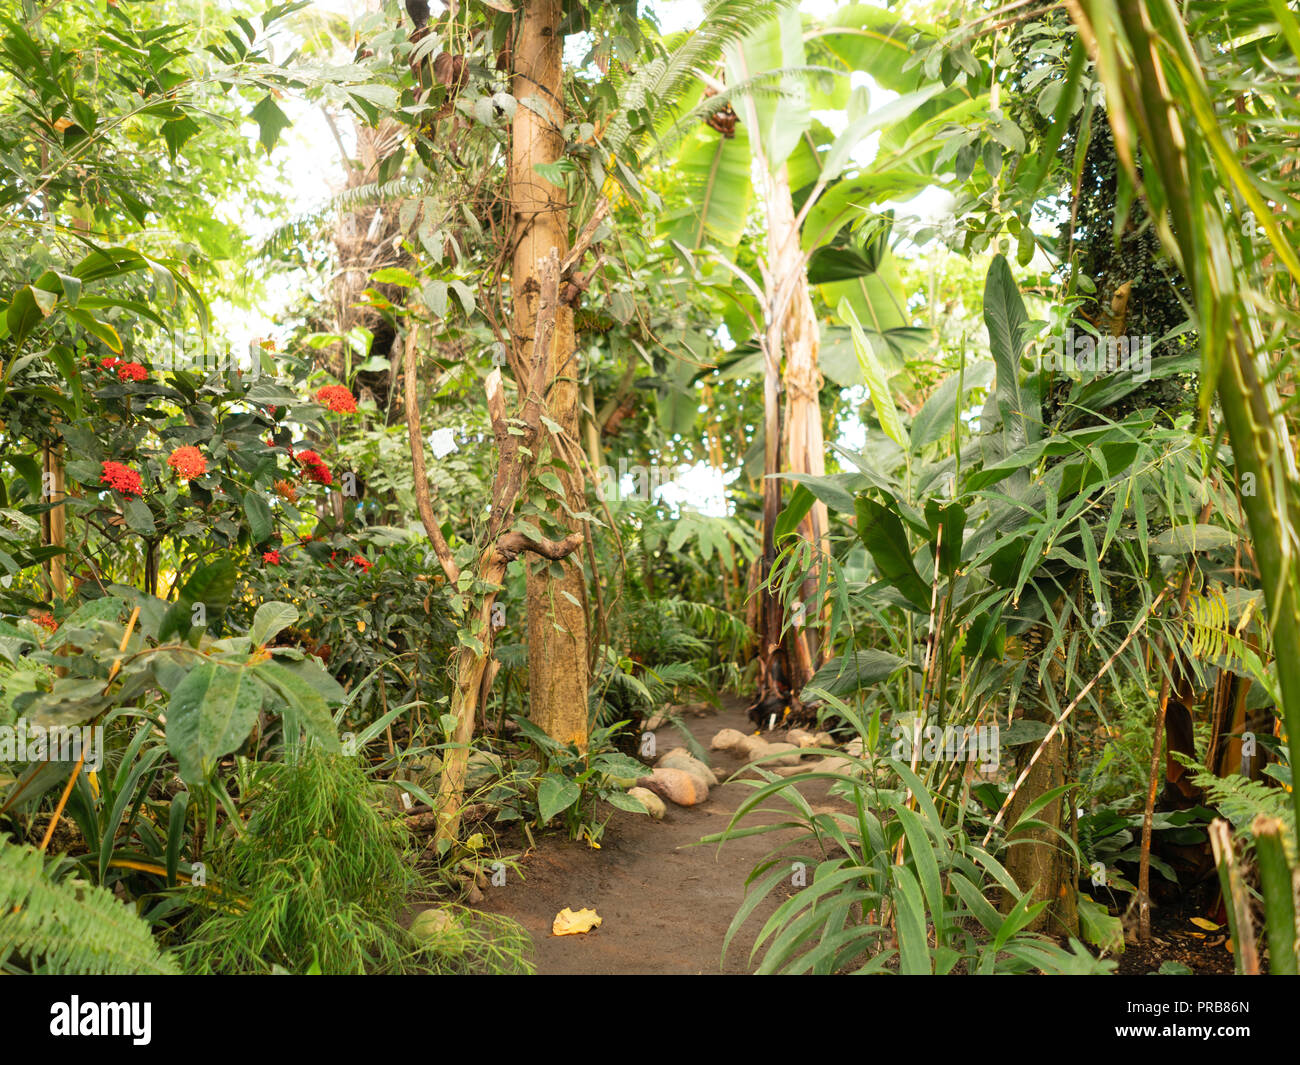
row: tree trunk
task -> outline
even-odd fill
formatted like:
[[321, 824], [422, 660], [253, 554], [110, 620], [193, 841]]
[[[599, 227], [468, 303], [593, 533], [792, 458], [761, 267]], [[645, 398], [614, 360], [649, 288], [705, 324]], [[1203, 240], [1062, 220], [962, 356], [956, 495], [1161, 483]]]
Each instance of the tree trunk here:
[[[1027, 928], [1055, 935], [1079, 935], [1075, 863], [1059, 833], [1068, 833], [1069, 825], [1062, 800], [1058, 798], [1033, 816], [1056, 831], [1034, 827], [1009, 831], [1007, 839], [1009, 844], [1004, 866], [1022, 891], [1033, 890], [1033, 902], [1047, 900], [1048, 906]], [[1063, 729], [1050, 742], [1013, 800], [1008, 812], [1007, 823], [1014, 826], [1029, 805], [1070, 779], [1068, 737]], [[1051, 723], [1054, 719], [1044, 706], [1026, 710], [1025, 717]], [[1030, 744], [1021, 747], [1017, 765], [1017, 775], [1035, 748]], [[1004, 891], [1001, 909], [1006, 913], [1015, 901]]]
[[[818, 368], [820, 337], [806, 272], [786, 166], [769, 176], [767, 205], [769, 254], [772, 285], [779, 295], [778, 308], [785, 307], [780, 323], [784, 354], [785, 425], [788, 471], [819, 476], [825, 475], [823, 430], [819, 396], [823, 380]], [[798, 529], [802, 535], [822, 557], [830, 556], [827, 506], [818, 499]], [[823, 659], [825, 649], [817, 650], [815, 630], [805, 630], [812, 669]], [[814, 600], [819, 577], [815, 568], [803, 584], [802, 597], [805, 603]]]
[[[785, 167], [772, 174], [761, 153], [753, 169], [763, 177], [768, 213], [768, 264], [764, 279], [767, 308], [764, 342], [764, 414], [763, 549], [760, 573], [759, 648], [759, 692], [755, 707], [764, 727], [779, 705], [798, 705], [798, 696], [816, 668], [803, 625], [795, 627], [783, 638], [784, 609], [767, 585], [776, 556], [775, 524], [781, 508], [782, 435], [780, 400], [782, 351], [786, 357], [786, 427], [790, 434], [792, 471], [824, 473], [816, 362], [819, 340]], [[819, 548], [825, 540], [826, 507], [818, 501], [802, 529]], [[815, 593], [816, 576], [801, 590], [805, 601]], [[795, 455], [804, 468], [793, 463]]]
[[[43, 451], [43, 473], [42, 477], [44, 501], [53, 503], [62, 502], [65, 498], [65, 472], [61, 445], [46, 445]], [[43, 543], [50, 546], [66, 547], [66, 526], [65, 507], [59, 506], [45, 512], [42, 516]], [[53, 596], [60, 600], [67, 599], [66, 563], [63, 555], [57, 555], [50, 558], [45, 565]]]
[[[512, 125], [510, 183], [514, 243], [511, 278], [514, 342], [511, 354], [517, 368], [531, 363], [539, 291], [538, 272], [542, 258], [554, 252], [563, 260], [568, 250], [568, 206], [563, 193], [534, 169], [534, 164], [555, 162], [564, 154], [561, 0], [529, 0], [524, 4], [514, 47], [512, 91], [520, 103]], [[585, 575], [580, 564], [568, 559], [557, 563], [529, 560], [527, 582], [530, 718], [552, 738], [586, 749], [588, 721], [587, 610]], [[569, 507], [577, 513], [585, 509], [581, 472], [574, 465], [579, 429], [579, 396], [572, 307], [562, 302], [557, 309], [553, 343], [547, 368], [546, 416], [560, 427], [563, 442], [548, 434], [551, 454], [568, 460], [552, 469], [564, 487]], [[561, 522], [573, 533], [580, 527], [555, 501]], [[527, 380], [517, 369], [516, 379]]]

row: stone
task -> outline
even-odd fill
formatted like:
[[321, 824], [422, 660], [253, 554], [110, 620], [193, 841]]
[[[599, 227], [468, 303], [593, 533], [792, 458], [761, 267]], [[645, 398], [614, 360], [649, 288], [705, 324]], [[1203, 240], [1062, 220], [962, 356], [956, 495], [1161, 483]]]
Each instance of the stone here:
[[666, 813], [666, 807], [662, 799], [652, 791], [643, 787], [632, 787], [627, 793], [645, 806], [650, 817], [655, 820], [662, 820]]
[[793, 728], [787, 731], [787, 741], [801, 748], [815, 746], [817, 745], [817, 740], [814, 734], [803, 729], [797, 728]]
[[709, 788], [718, 786], [719, 782], [711, 768], [703, 762], [691, 755], [685, 747], [679, 747], [671, 750], [659, 758], [655, 763], [656, 767], [673, 768], [685, 770], [701, 778]]
[[724, 728], [715, 735], [709, 747], [714, 750], [727, 750], [736, 748], [742, 745], [750, 738], [739, 731], [731, 728]]
[[661, 797], [681, 806], [692, 806], [704, 802], [708, 795], [708, 785], [701, 779], [681, 769], [665, 768], [656, 768], [651, 775], [638, 780], [636, 786], [646, 788]]

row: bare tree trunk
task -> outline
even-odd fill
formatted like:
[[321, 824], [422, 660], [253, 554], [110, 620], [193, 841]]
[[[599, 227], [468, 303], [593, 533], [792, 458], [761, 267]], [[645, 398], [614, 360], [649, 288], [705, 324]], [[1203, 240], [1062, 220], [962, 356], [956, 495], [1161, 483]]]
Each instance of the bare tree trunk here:
[[[778, 308], [785, 307], [780, 323], [784, 350], [785, 430], [789, 472], [825, 475], [823, 430], [819, 396], [823, 380], [818, 368], [820, 339], [785, 165], [769, 178], [767, 209], [771, 283], [779, 295]], [[800, 526], [800, 533], [823, 558], [830, 555], [827, 506], [818, 499]], [[815, 597], [818, 580], [815, 569], [804, 583], [801, 597], [807, 603]], [[806, 633], [813, 667], [825, 657], [825, 647], [818, 651], [814, 632]]]
[[[781, 506], [782, 435], [780, 401], [782, 351], [786, 356], [786, 427], [791, 439], [791, 469], [798, 472], [824, 472], [816, 362], [819, 340], [785, 167], [773, 175], [760, 151], [754, 170], [762, 176], [768, 208], [768, 262], [764, 277], [766, 304], [764, 347], [764, 416], [763, 549], [760, 576], [758, 714], [766, 719], [780, 704], [798, 706], [798, 694], [811, 678], [815, 668], [805, 629], [799, 625], [783, 637], [784, 607], [766, 586], [777, 555], [775, 525]], [[818, 502], [801, 528], [819, 548], [825, 540], [826, 508]], [[805, 600], [815, 593], [815, 575], [801, 590]], [[810, 423], [815, 426], [815, 444]]]
[[[42, 501], [52, 503], [61, 502], [65, 497], [65, 472], [61, 445], [46, 445], [43, 451], [43, 495], [48, 496]], [[57, 547], [66, 547], [66, 526], [65, 507], [57, 506], [42, 515], [43, 543]], [[60, 600], [67, 598], [66, 564], [64, 555], [56, 555], [45, 563], [53, 595]]]
[[[561, 0], [528, 0], [524, 7], [514, 47], [513, 93], [521, 103], [512, 122], [510, 192], [514, 220], [511, 282], [514, 342], [512, 356], [517, 366], [531, 363], [537, 315], [539, 262], [550, 253], [565, 257], [568, 247], [568, 206], [563, 192], [534, 169], [535, 164], [556, 162], [564, 152], [561, 15]], [[585, 749], [587, 741], [588, 648], [586, 580], [580, 564], [569, 560], [530, 564], [527, 579], [530, 718], [552, 738]], [[545, 434], [539, 443], [549, 442], [552, 456], [571, 459], [579, 435], [579, 397], [572, 306], [562, 301], [557, 309], [553, 344], [547, 369], [546, 415], [560, 427], [563, 442]], [[577, 513], [585, 509], [581, 472], [569, 462], [552, 468], [564, 488], [568, 506]], [[575, 533], [580, 524], [562, 512], [559, 520]]]

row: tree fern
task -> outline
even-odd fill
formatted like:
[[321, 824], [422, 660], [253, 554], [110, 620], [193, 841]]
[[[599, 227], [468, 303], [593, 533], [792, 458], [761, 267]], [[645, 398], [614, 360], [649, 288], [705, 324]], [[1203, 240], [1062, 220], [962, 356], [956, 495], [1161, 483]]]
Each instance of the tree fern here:
[[159, 950], [148, 924], [107, 890], [75, 878], [54, 881], [42, 853], [30, 845], [13, 843], [0, 835], [0, 971], [66, 975], [103, 974], [175, 974], [178, 970], [169, 956]]

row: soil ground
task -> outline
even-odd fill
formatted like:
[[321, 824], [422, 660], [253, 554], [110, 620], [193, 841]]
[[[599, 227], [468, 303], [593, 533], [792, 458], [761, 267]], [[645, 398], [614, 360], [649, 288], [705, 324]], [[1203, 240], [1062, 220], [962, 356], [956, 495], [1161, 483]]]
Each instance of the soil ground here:
[[[744, 898], [746, 877], [768, 852], [797, 835], [793, 830], [732, 840], [724, 844], [697, 845], [703, 836], [725, 830], [735, 810], [753, 791], [746, 783], [724, 781], [744, 763], [729, 751], [709, 751], [710, 763], [721, 783], [701, 806], [681, 807], [668, 803], [664, 821], [615, 810], [597, 849], [552, 834], [521, 862], [524, 880], [512, 874], [506, 886], [488, 889], [481, 909], [511, 916], [523, 924], [535, 941], [533, 960], [539, 974], [699, 974], [752, 972], [758, 965], [749, 961], [750, 948], [767, 915], [798, 890], [787, 883], [777, 888], [735, 936], [723, 962], [723, 939]], [[683, 722], [706, 750], [720, 728], [754, 731], [739, 704], [697, 718], [688, 713]], [[594, 908], [603, 920], [601, 926], [585, 934], [553, 936], [550, 928], [557, 913], [564, 908]], [[675, 726], [666, 726], [656, 732], [656, 748], [660, 754], [683, 744]], [[748, 816], [743, 824], [781, 823], [781, 801], [764, 803], [772, 811]], [[828, 807], [825, 785], [805, 787], [804, 794], [815, 810]]]
[[[730, 751], [709, 751], [710, 763], [721, 783], [699, 807], [680, 807], [668, 802], [664, 821], [614, 810], [597, 849], [550, 832], [531, 850], [525, 837], [499, 840], [506, 850], [521, 851], [522, 879], [512, 870], [504, 887], [488, 887], [480, 909], [516, 918], [534, 939], [533, 962], [539, 974], [676, 975], [754, 972], [762, 956], [750, 960], [752, 944], [767, 917], [798, 890], [788, 880], [779, 885], [740, 929], [723, 957], [723, 940], [744, 899], [746, 877], [776, 847], [789, 844], [799, 834], [793, 829], [731, 840], [722, 845], [699, 843], [704, 836], [723, 831], [752, 788], [741, 779], [725, 782], [744, 762]], [[1117, 959], [1119, 974], [1154, 974], [1165, 960], [1180, 962], [1196, 974], [1231, 973], [1233, 956], [1224, 948], [1224, 936], [1207, 935], [1190, 922], [1209, 905], [1195, 893], [1153, 910], [1153, 941], [1145, 946], [1132, 942]], [[687, 713], [682, 721], [705, 750], [719, 729], [732, 728], [748, 733], [754, 730], [740, 703], [730, 703], [720, 712]], [[595, 908], [603, 923], [586, 934], [554, 936], [550, 930], [555, 916], [563, 909]], [[775, 799], [744, 820], [744, 827], [786, 821], [784, 802]], [[847, 809], [818, 782], [801, 789], [814, 810]], [[684, 744], [674, 725], [656, 731], [656, 749], [660, 754]]]

